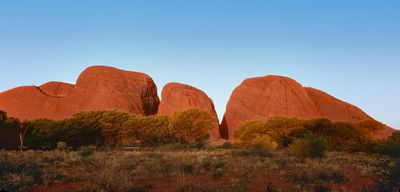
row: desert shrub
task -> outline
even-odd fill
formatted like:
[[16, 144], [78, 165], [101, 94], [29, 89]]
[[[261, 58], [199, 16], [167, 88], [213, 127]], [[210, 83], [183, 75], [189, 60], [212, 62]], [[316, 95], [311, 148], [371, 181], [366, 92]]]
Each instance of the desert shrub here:
[[[77, 126], [88, 128], [96, 136], [90, 136], [97, 140], [99, 134], [101, 138], [101, 144], [108, 147], [117, 147], [123, 144], [120, 142], [122, 141], [121, 136], [122, 136], [121, 132], [121, 128], [125, 122], [131, 118], [130, 114], [126, 112], [115, 110], [111, 111], [94, 111], [82, 112], [74, 115], [71, 121], [76, 121]], [[100, 131], [100, 134], [97, 132]]]
[[46, 119], [39, 119], [25, 122], [25, 127], [24, 142], [29, 148], [36, 149], [55, 149], [60, 141], [64, 142], [73, 149], [77, 149], [83, 146], [92, 145], [102, 145], [112, 147], [116, 147], [120, 145], [121, 137], [120, 131], [123, 123], [130, 119], [131, 115], [128, 113], [120, 111], [91, 111], [87, 112], [82, 112], [74, 115], [73, 118], [57, 121]]
[[13, 168], [13, 166], [11, 162], [9, 160], [5, 159], [0, 159], [0, 178], [4, 177], [5, 176], [9, 173], [12, 172]]
[[87, 120], [80, 116], [77, 116], [77, 115], [70, 119], [64, 120], [64, 123], [60, 131], [63, 133], [63, 138], [59, 141], [62, 141], [66, 143], [66, 145], [71, 147], [76, 150], [82, 146], [93, 145], [100, 143], [101, 137], [100, 129], [98, 125], [94, 122]]
[[63, 142], [74, 149], [84, 146], [94, 144], [99, 140], [100, 136], [100, 132], [98, 127], [91, 122], [85, 119], [80, 118], [75, 116], [74, 118], [58, 121], [46, 119], [42, 119], [34, 120], [29, 122], [25, 122], [25, 127], [24, 144], [28, 147], [32, 149], [56, 149], [59, 142]]
[[64, 151], [68, 150], [68, 147], [66, 143], [61, 141], [57, 143], [57, 150]]
[[259, 136], [252, 140], [251, 143], [251, 148], [262, 148], [269, 151], [273, 151], [277, 149], [278, 144], [274, 141], [267, 135], [262, 135], [264, 136]]
[[7, 113], [4, 111], [0, 110], [0, 122], [2, 122], [6, 120], [7, 118]]
[[325, 170], [321, 170], [317, 171], [305, 171], [293, 173], [294, 174], [289, 175], [289, 180], [303, 188], [303, 187], [308, 186], [316, 186], [316, 191], [324, 191], [329, 190], [329, 189], [323, 186], [327, 183], [337, 183], [337, 184], [346, 182], [348, 179], [346, 176], [341, 173], [337, 171]]
[[389, 175], [390, 181], [394, 186], [400, 186], [400, 160], [397, 160], [397, 161], [394, 167]]
[[322, 185], [318, 185], [315, 190], [315, 192], [330, 192], [332, 191], [328, 188]]
[[48, 170], [50, 171], [45, 171], [42, 176], [43, 185], [44, 183], [46, 186], [50, 186], [55, 183], [55, 181], [63, 179], [64, 177], [60, 172], [53, 170]]
[[176, 139], [181, 143], [191, 145], [205, 143], [209, 138], [209, 133], [214, 124], [214, 118], [208, 111], [197, 109], [189, 109], [182, 112], [178, 112], [173, 114], [170, 119], [169, 129]]
[[93, 148], [88, 147], [84, 147], [79, 153], [79, 155], [81, 158], [85, 158], [84, 159], [89, 157], [93, 155], [94, 153], [94, 152]]
[[38, 120], [28, 121], [30, 122], [25, 122], [25, 129], [26, 129], [24, 137], [24, 144], [30, 148], [33, 149], [52, 149], [56, 148], [57, 144], [62, 138], [63, 135], [60, 130], [62, 129], [62, 123], [59, 123], [53, 120], [47, 119], [36, 119]]
[[222, 146], [221, 147], [221, 148], [226, 149], [232, 149], [236, 147], [230, 142], [224, 142]]
[[122, 132], [124, 144], [130, 145], [139, 144], [142, 146], [149, 146], [151, 147], [164, 145], [170, 143], [174, 143], [175, 139], [169, 129], [169, 118], [166, 116], [160, 116], [154, 115], [146, 117], [138, 116], [133, 117], [124, 123]]
[[303, 127], [298, 129], [293, 129], [289, 132], [288, 136], [284, 138], [289, 143], [297, 138], [301, 138], [307, 135], [312, 134], [319, 135], [325, 137], [330, 144], [333, 150], [352, 151], [350, 152], [361, 151], [369, 151], [371, 146], [373, 142], [373, 134], [377, 131], [382, 129], [382, 125], [378, 122], [372, 121], [367, 121], [356, 124], [341, 122], [336, 122], [334, 123], [327, 119], [316, 119], [312, 120], [304, 121]]
[[4, 159], [0, 161], [0, 167], [5, 170], [0, 171], [1, 175], [0, 180], [5, 181], [6, 183], [5, 188], [10, 189], [10, 191], [30, 191], [32, 186], [35, 184], [39, 184], [43, 183], [42, 177], [43, 171], [41, 167], [37, 163], [29, 161], [24, 161], [16, 164], [14, 163], [8, 162]]
[[122, 139], [124, 144], [131, 145], [140, 144], [141, 146], [156, 147], [163, 147], [174, 146], [171, 148], [189, 148], [193, 147], [198, 148], [202, 148], [207, 140], [209, 139], [209, 130], [213, 127], [214, 118], [208, 113], [210, 112], [197, 109], [190, 109], [185, 111], [174, 113], [171, 117], [154, 115], [146, 117], [139, 116], [135, 116], [123, 123], [122, 130]]
[[249, 149], [249, 154], [253, 156], [266, 157], [268, 157], [272, 155], [272, 153], [267, 149], [263, 147], [259, 146], [251, 146]]
[[207, 171], [211, 172], [214, 179], [218, 179], [224, 176], [227, 168], [228, 168], [227, 163], [227, 162], [223, 160], [216, 157], [211, 157], [213, 158], [207, 158], [202, 161], [201, 166]]
[[263, 135], [267, 134], [265, 123], [262, 121], [257, 121], [249, 121], [242, 124], [236, 129], [235, 128], [234, 137], [235, 139], [239, 139], [244, 145], [248, 144], [259, 135]]
[[259, 120], [253, 121], [249, 121], [242, 124], [235, 130], [234, 134], [234, 138], [241, 140], [240, 145], [247, 147], [251, 144], [252, 140], [260, 136], [267, 135], [277, 142], [280, 146], [285, 147], [291, 142], [291, 138], [289, 138], [289, 133], [293, 130], [300, 129], [303, 127], [304, 121], [295, 118], [273, 117], [264, 122]]
[[294, 118], [278, 117], [271, 117], [273, 118], [269, 118], [266, 122], [266, 126], [268, 131], [268, 133], [272, 138], [276, 139], [287, 136], [292, 130], [294, 130], [299, 129], [304, 127], [304, 122], [305, 121]]
[[89, 179], [90, 183], [95, 190], [99, 192], [106, 192], [110, 191], [117, 192], [124, 192], [130, 190], [130, 183], [134, 180], [135, 176], [134, 174], [135, 172], [127, 168], [124, 163], [119, 161], [115, 156], [109, 155], [102, 155], [94, 157], [90, 160], [90, 165], [89, 169], [91, 169], [91, 174]]
[[394, 133], [389, 137], [387, 138], [376, 142], [376, 143], [373, 148], [373, 150], [374, 152], [383, 154], [388, 155], [394, 157], [400, 157], [400, 132], [398, 131]]
[[387, 191], [397, 191], [400, 187], [400, 160], [397, 160], [395, 163], [394, 167], [392, 167], [391, 172], [388, 174], [387, 174], [385, 179], [379, 183], [378, 184], [376, 187], [372, 188], [365, 188], [362, 190], [366, 192]]
[[301, 157], [310, 158], [322, 157], [327, 149], [328, 149], [328, 145], [326, 139], [323, 137], [319, 135], [313, 134], [309, 134], [302, 138], [298, 139], [295, 140], [289, 147], [289, 151], [293, 154]]
[[272, 155], [272, 153], [268, 150], [264, 148], [256, 147], [251, 147], [248, 149], [239, 149], [233, 150], [231, 151], [231, 155], [234, 157], [240, 157], [251, 156], [268, 157]]
[[20, 143], [19, 137], [20, 129], [21, 122], [17, 119], [13, 118], [8, 118], [6, 113], [1, 111], [0, 112], [0, 148], [7, 149], [16, 149], [19, 147]]

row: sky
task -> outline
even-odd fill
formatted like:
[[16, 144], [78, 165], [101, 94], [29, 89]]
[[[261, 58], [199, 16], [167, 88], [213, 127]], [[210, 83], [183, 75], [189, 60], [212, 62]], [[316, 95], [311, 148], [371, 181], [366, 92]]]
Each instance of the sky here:
[[252, 0], [248, 1], [242, 0], [121, 0], [117, 1], [89, 0], [33, 0], [0, 1], [0, 92], [22, 85], [38, 85], [54, 80], [74, 83], [80, 72], [90, 65], [107, 65], [127, 70], [147, 73], [154, 79], [160, 92], [164, 84], [171, 82], [179, 82], [194, 86], [206, 92], [214, 101], [218, 115], [222, 118], [228, 100], [232, 91], [246, 78], [272, 74], [288, 76], [307, 86], [324, 90], [338, 98], [358, 106], [374, 118], [395, 128], [400, 128], [400, 0], [337, 0], [333, 1], [307, 0]]

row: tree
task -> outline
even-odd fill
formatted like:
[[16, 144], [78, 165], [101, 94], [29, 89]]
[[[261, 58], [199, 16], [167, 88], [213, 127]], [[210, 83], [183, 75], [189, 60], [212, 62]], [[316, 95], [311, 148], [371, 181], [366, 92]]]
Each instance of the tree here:
[[56, 147], [57, 143], [61, 138], [62, 140], [62, 133], [58, 132], [60, 130], [56, 128], [58, 126], [56, 121], [48, 119], [38, 119], [36, 120], [31, 121], [27, 122], [24, 122], [26, 131], [25, 129], [24, 141], [25, 145], [33, 149], [53, 149]]
[[250, 147], [253, 148], [266, 149], [264, 150], [272, 151], [276, 150], [278, 146], [278, 144], [274, 141], [267, 135], [261, 135], [263, 136], [258, 136], [251, 141], [251, 143]]
[[100, 130], [101, 136], [100, 144], [110, 147], [118, 147], [121, 143], [121, 129], [124, 123], [130, 119], [131, 115], [126, 112], [115, 110], [111, 111], [94, 111], [82, 112], [74, 115], [72, 119], [78, 122], [83, 124], [82, 126], [90, 128], [95, 132], [96, 130]]
[[162, 116], [154, 115], [146, 117], [140, 116], [135, 116], [130, 119], [124, 123], [122, 133], [122, 140], [125, 145], [130, 145], [138, 143], [142, 146], [157, 146], [162, 145], [173, 142], [174, 140], [172, 132], [169, 129], [169, 118], [166, 116]]
[[14, 118], [7, 118], [7, 114], [5, 112], [1, 111], [0, 112], [0, 149], [18, 149], [18, 147], [20, 143], [19, 138], [20, 128], [20, 124], [21, 124], [19, 120]]
[[257, 121], [249, 121], [242, 124], [235, 130], [234, 137], [235, 138], [240, 140], [240, 145], [243, 147], [247, 147], [251, 144], [252, 140], [258, 137], [266, 135], [270, 137], [273, 141], [278, 141], [281, 146], [285, 147], [293, 140], [288, 136], [293, 130], [302, 129], [304, 122], [295, 118], [276, 117], [272, 117], [265, 121], [255, 120]]
[[266, 125], [263, 121], [257, 120], [253, 121], [250, 121], [243, 123], [235, 130], [234, 134], [234, 138], [240, 140], [242, 146], [248, 146], [251, 142], [254, 139], [259, 136], [265, 135], [267, 134], [267, 130]]
[[309, 134], [302, 138], [297, 139], [289, 146], [289, 150], [292, 154], [305, 158], [309, 157], [311, 158], [322, 157], [327, 149], [328, 149], [328, 145], [326, 139], [323, 137], [319, 135], [313, 134]]
[[191, 145], [196, 144], [200, 144], [206, 142], [209, 138], [209, 132], [212, 128], [214, 120], [213, 116], [207, 111], [198, 109], [189, 109], [182, 112], [176, 112], [170, 117], [170, 121], [169, 128], [171, 132], [178, 141], [183, 144], [187, 144]]
[[0, 109], [0, 122], [2, 122], [6, 120], [7, 118], [7, 113], [5, 111], [1, 111]]
[[400, 157], [400, 131], [397, 131], [394, 133], [389, 137], [388, 138], [377, 141], [373, 148], [373, 150], [374, 152], [383, 154], [388, 155], [394, 157]]

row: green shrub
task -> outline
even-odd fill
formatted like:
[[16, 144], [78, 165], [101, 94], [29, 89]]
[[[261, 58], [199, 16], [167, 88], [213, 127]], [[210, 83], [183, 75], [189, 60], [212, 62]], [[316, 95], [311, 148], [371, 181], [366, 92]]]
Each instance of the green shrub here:
[[92, 148], [86, 147], [84, 148], [79, 152], [79, 156], [82, 158], [87, 158], [93, 155], [94, 154], [94, 150]]
[[387, 175], [385, 176], [387, 177], [374, 188], [365, 188], [362, 190], [366, 192], [385, 191], [395, 191], [399, 189], [400, 187], [400, 160], [397, 160], [394, 167], [392, 168], [390, 173]]
[[288, 137], [290, 132], [294, 130], [303, 128], [304, 121], [293, 118], [277, 117], [273, 117], [265, 121], [255, 120], [257, 121], [249, 121], [242, 124], [235, 130], [234, 134], [234, 138], [241, 140], [240, 145], [248, 148], [251, 144], [252, 140], [256, 138], [261, 136], [268, 135], [272, 140], [277, 141], [280, 146], [285, 147], [291, 142], [291, 138]]
[[4, 177], [5, 176], [9, 173], [12, 172], [13, 168], [13, 166], [11, 162], [6, 159], [0, 159], [0, 178]]
[[257, 148], [264, 149], [270, 151], [275, 151], [278, 146], [278, 144], [274, 141], [267, 135], [262, 135], [264, 136], [259, 136], [252, 140], [250, 148]]
[[311, 158], [322, 157], [327, 149], [328, 149], [328, 145], [326, 139], [323, 137], [318, 135], [312, 134], [310, 134], [305, 136], [305, 137], [300, 139], [296, 139], [289, 147], [289, 151], [293, 154], [302, 157], [307, 158]]
[[94, 188], [94, 191], [103, 192], [110, 192], [108, 191], [117, 192], [126, 192], [132, 187], [131, 184], [134, 181], [136, 172], [133, 170], [128, 169], [126, 162], [120, 162], [115, 156], [109, 155], [99, 155], [94, 158], [90, 159], [91, 169], [92, 167], [91, 174], [89, 177], [89, 181], [90, 185]]
[[376, 143], [373, 148], [373, 150], [374, 152], [383, 154], [391, 156], [396, 158], [399, 157], [400, 157], [400, 132], [398, 131], [394, 133], [391, 136], [386, 139], [378, 141]]
[[255, 147], [251, 147], [248, 149], [240, 149], [232, 150], [231, 155], [235, 157], [252, 156], [266, 157], [270, 157], [272, 155], [270, 151], [264, 148]]
[[0, 111], [0, 149], [14, 150], [19, 148], [20, 146], [20, 140], [19, 136], [21, 128], [21, 123], [18, 119], [14, 118], [7, 117], [7, 113], [3, 111]]
[[59, 123], [53, 120], [47, 119], [36, 119], [38, 120], [28, 121], [30, 122], [25, 122], [25, 129], [26, 129], [24, 137], [24, 144], [29, 147], [27, 148], [36, 149], [55, 149], [57, 145], [57, 141], [58, 142], [61, 140], [63, 135], [61, 129], [62, 131], [62, 123]]
[[160, 116], [155, 115], [146, 117], [138, 116], [133, 117], [125, 122], [122, 128], [122, 137], [124, 144], [132, 145], [136, 143], [142, 146], [152, 147], [164, 145], [169, 143], [173, 143], [175, 141], [173, 136], [171, 132], [168, 128], [169, 124], [169, 118], [166, 116]]
[[169, 129], [177, 140], [181, 143], [186, 144], [193, 145], [197, 143], [203, 143], [209, 140], [209, 131], [213, 128], [215, 119], [208, 111], [197, 109], [188, 109], [188, 110], [181, 112], [174, 113], [170, 118]]
[[233, 149], [235, 146], [230, 142], [224, 142], [222, 146], [220, 146], [224, 149]]
[[7, 113], [4, 111], [0, 110], [0, 122], [2, 122], [6, 120], [7, 118]]
[[57, 143], [57, 150], [64, 151], [68, 150], [68, 147], [66, 143], [61, 141]]

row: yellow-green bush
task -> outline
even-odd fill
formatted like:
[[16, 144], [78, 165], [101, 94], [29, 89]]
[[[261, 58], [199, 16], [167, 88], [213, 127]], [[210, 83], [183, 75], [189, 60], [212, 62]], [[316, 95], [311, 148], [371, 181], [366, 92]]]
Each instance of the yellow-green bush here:
[[180, 143], [192, 145], [206, 142], [209, 138], [209, 132], [212, 128], [215, 119], [212, 116], [208, 111], [197, 109], [191, 109], [181, 112], [174, 113], [170, 118], [170, 122], [169, 127], [170, 130], [174, 136]]
[[266, 135], [262, 135], [257, 137], [251, 141], [251, 148], [263, 148], [270, 151], [273, 151], [277, 149], [278, 145], [275, 141], [272, 140], [270, 136]]
[[307, 158], [311, 158], [322, 157], [327, 149], [328, 149], [328, 145], [326, 139], [323, 137], [319, 135], [313, 134], [309, 134], [302, 138], [296, 139], [289, 147], [289, 152], [297, 156]]

